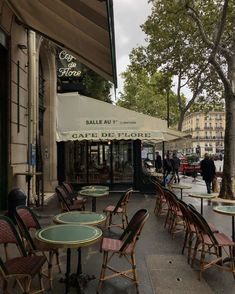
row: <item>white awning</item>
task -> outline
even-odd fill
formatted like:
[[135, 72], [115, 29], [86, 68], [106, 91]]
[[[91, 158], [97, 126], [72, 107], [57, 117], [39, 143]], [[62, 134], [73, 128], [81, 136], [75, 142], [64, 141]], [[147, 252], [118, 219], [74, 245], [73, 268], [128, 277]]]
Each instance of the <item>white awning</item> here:
[[65, 141], [76, 140], [80, 141], [85, 140], [97, 141], [118, 140], [134, 140], [139, 139], [142, 141], [148, 141], [152, 142], [161, 141], [167, 141], [184, 136], [184, 133], [168, 129], [166, 121], [117, 106], [92, 98], [80, 95], [77, 93], [65, 93], [63, 94], [58, 94], [57, 105], [57, 141]]
[[71, 53], [79, 59], [79, 61], [105, 78], [116, 84], [115, 44], [113, 21], [113, 11], [112, 0], [99, 1], [99, 0], [21, 0], [5, 0], [12, 8], [20, 22], [27, 27], [47, 37], [61, 46], [68, 49]]

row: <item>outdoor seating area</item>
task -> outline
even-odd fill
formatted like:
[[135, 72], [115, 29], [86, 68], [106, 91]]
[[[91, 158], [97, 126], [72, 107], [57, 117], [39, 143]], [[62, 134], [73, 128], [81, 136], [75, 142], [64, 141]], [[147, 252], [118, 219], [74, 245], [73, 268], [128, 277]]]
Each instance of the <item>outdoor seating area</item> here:
[[[235, 245], [231, 237], [231, 224], [226, 216], [214, 211], [215, 206], [208, 205], [207, 201], [203, 201], [204, 211], [203, 217], [200, 212], [201, 204], [200, 199], [187, 196], [194, 191], [203, 192], [206, 186], [202, 183], [191, 184], [192, 178], [181, 179], [182, 185], [192, 185], [192, 189], [185, 191], [182, 201], [180, 190], [170, 190], [162, 186], [159, 180], [153, 181], [157, 192], [153, 194], [142, 194], [131, 189], [124, 189], [122, 193], [108, 190], [104, 197], [96, 197], [96, 211], [91, 213], [93, 196], [84, 196], [85, 210], [61, 211], [61, 206], [56, 194], [46, 201], [46, 205], [42, 208], [21, 206], [16, 209], [16, 219], [20, 235], [19, 239], [26, 253], [30, 252], [30, 256], [40, 256], [41, 265], [36, 273], [29, 278], [32, 282], [32, 289], [46, 290], [44, 293], [78, 293], [78, 287], [82, 288], [80, 293], [141, 293], [145, 294], [170, 293], [170, 289], [176, 293], [187, 293], [188, 285], [193, 284], [196, 290], [201, 293], [232, 293], [235, 289], [234, 274], [234, 253]], [[14, 284], [15, 275], [8, 280], [3, 258], [0, 265], [3, 273], [4, 281], [8, 281], [9, 293], [23, 293], [18, 286]], [[81, 190], [70, 192], [74, 202], [80, 195]], [[38, 274], [42, 277], [42, 286], [34, 276]], [[100, 186], [88, 187], [84, 190], [98, 189]], [[56, 192], [61, 190], [66, 188], [62, 185], [56, 188]], [[17, 251], [10, 246], [10, 253]], [[6, 288], [7, 283], [1, 285]]]

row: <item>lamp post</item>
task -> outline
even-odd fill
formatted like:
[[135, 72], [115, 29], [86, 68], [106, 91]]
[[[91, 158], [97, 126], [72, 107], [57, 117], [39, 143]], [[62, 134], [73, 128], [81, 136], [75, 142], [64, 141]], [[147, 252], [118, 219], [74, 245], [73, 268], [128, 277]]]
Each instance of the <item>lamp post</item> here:
[[166, 93], [167, 95], [167, 127], [169, 128], [170, 113], [170, 109], [169, 96], [169, 88], [168, 88]]

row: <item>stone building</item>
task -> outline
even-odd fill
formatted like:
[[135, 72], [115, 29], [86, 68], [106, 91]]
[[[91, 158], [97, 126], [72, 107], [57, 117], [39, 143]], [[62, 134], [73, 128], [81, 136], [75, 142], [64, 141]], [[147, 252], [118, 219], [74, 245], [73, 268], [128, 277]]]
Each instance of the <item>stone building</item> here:
[[97, 0], [68, 2], [58, 1], [55, 7], [52, 0], [43, 4], [39, 1], [0, 0], [0, 209], [7, 209], [7, 193], [14, 187], [21, 187], [28, 195], [28, 200], [33, 202], [40, 201], [39, 197], [43, 186], [46, 192], [52, 192], [57, 184], [57, 155], [55, 110], [57, 93], [57, 84], [55, 47], [59, 46], [71, 52], [84, 64], [108, 80], [115, 83], [116, 77], [113, 22], [112, 0], [101, 1]]
[[223, 152], [224, 148], [224, 142], [225, 120], [225, 112], [221, 111], [211, 111], [207, 113], [201, 112], [190, 113], [184, 119], [182, 131], [186, 132], [192, 135], [191, 146], [190, 150], [186, 150], [187, 152], [196, 153], [200, 154], [201, 157], [207, 152], [211, 154], [219, 153]]

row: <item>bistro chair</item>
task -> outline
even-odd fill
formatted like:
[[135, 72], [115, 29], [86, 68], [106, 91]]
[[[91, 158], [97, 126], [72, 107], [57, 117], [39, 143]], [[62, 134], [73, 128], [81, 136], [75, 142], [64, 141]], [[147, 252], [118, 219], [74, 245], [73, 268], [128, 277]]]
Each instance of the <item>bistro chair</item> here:
[[[139, 293], [138, 288], [138, 280], [137, 278], [136, 267], [135, 248], [137, 240], [138, 240], [144, 225], [149, 215], [148, 209], [139, 209], [134, 215], [128, 225], [119, 239], [108, 238], [104, 237], [101, 242], [101, 252], [103, 252], [103, 260], [102, 265], [99, 282], [97, 290], [98, 294], [102, 288], [103, 282], [114, 277], [120, 276], [125, 278], [135, 283], [137, 293]], [[123, 270], [115, 269], [111, 264], [111, 260], [115, 257], [122, 258], [123, 256], [127, 260], [131, 267], [131, 268]], [[112, 274], [105, 274], [108, 269]]]
[[[0, 245], [2, 245], [4, 249], [5, 261], [0, 256], [0, 275], [3, 281], [3, 294], [7, 294], [12, 293], [12, 289], [10, 290], [10, 286], [14, 281], [14, 287], [17, 283], [22, 293], [29, 294], [44, 293], [44, 290], [42, 276], [42, 267], [46, 260], [45, 256], [27, 255], [24, 245], [13, 223], [9, 218], [4, 216], [0, 216]], [[40, 285], [40, 289], [34, 291], [31, 287], [32, 279], [38, 274]], [[19, 253], [16, 255], [16, 250], [12, 247], [13, 245], [18, 248]], [[13, 252], [15, 253], [13, 258]], [[9, 249], [9, 244], [11, 246]]]
[[41, 245], [41, 243], [37, 243], [31, 235], [33, 231], [41, 229], [41, 226], [38, 221], [36, 216], [32, 210], [28, 207], [23, 205], [21, 206], [17, 206], [16, 209], [15, 218], [23, 239], [26, 243], [26, 247], [30, 254], [40, 252], [46, 257], [45, 253], [48, 252], [49, 256], [47, 259], [48, 267], [48, 272], [46, 276], [49, 280], [50, 289], [52, 289], [53, 273], [52, 275], [53, 261], [52, 263], [54, 255], [56, 258], [56, 264], [55, 264], [58, 268], [59, 272], [61, 273], [60, 263], [59, 258], [59, 253], [58, 249], [49, 248], [49, 247]]
[[69, 199], [70, 204], [79, 204], [79, 202], [82, 206], [84, 211], [85, 209], [85, 207], [86, 199], [80, 196], [78, 196], [78, 193], [74, 190], [72, 185], [71, 184], [67, 182], [63, 182], [62, 185], [62, 186], [64, 189], [67, 195], [68, 201]]
[[156, 195], [156, 200], [155, 205], [154, 212], [157, 216], [162, 214], [166, 212], [168, 208], [166, 199], [164, 195], [164, 191], [162, 186], [157, 182], [155, 182], [154, 185], [155, 185]]
[[61, 207], [61, 211], [63, 212], [67, 212], [76, 210], [83, 211], [85, 210], [84, 203], [78, 202], [76, 202], [70, 199], [68, 199], [67, 194], [65, 190], [62, 186], [58, 186], [54, 189], [56, 190], [56, 194], [58, 198]]
[[[194, 248], [191, 264], [193, 267], [196, 256], [199, 251], [200, 252], [200, 256], [199, 263], [200, 261], [199, 277], [199, 281], [201, 278], [202, 272], [213, 266], [219, 267], [221, 269], [232, 272], [234, 279], [235, 277], [235, 272], [234, 255], [235, 243], [227, 236], [223, 233], [213, 233], [210, 227], [204, 217], [193, 207], [189, 204], [189, 209], [191, 210], [197, 234], [197, 239]], [[229, 266], [224, 265], [226, 259], [226, 263], [229, 262]], [[223, 253], [227, 256], [224, 259]]]
[[182, 231], [185, 230], [185, 224], [184, 220], [183, 215], [179, 207], [178, 200], [177, 196], [171, 191], [168, 189], [164, 188], [164, 195], [167, 203], [168, 209], [166, 218], [164, 226], [166, 227], [168, 223], [168, 230], [171, 234], [173, 238], [174, 234]]
[[[133, 190], [134, 189], [130, 188], [122, 194], [116, 205], [109, 205], [102, 211], [107, 214], [106, 215], [107, 217], [105, 223], [105, 227], [109, 229], [112, 227], [119, 227], [123, 229], [123, 231], [128, 224], [127, 205], [131, 196], [133, 192]], [[113, 216], [116, 215], [120, 217], [121, 217], [121, 223], [113, 223]]]

